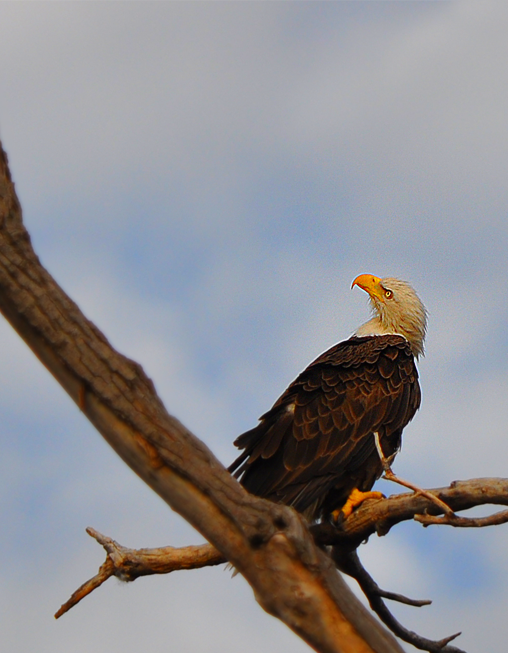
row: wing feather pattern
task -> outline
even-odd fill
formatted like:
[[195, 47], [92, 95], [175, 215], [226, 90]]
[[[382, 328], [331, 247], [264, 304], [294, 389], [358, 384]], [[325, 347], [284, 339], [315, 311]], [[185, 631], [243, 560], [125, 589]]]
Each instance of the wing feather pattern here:
[[369, 490], [381, 473], [381, 466], [375, 446], [373, 434], [378, 431], [385, 456], [391, 455], [399, 449], [402, 431], [420, 405], [420, 391], [416, 366], [408, 343], [401, 335], [354, 337], [336, 345], [316, 359], [288, 388], [269, 411], [261, 417], [259, 425], [238, 437], [234, 444], [244, 451], [231, 466], [230, 470], [250, 492], [275, 501], [292, 505], [299, 511], [312, 511], [312, 517], [317, 518], [342, 505], [353, 488], [357, 487], [363, 491]]

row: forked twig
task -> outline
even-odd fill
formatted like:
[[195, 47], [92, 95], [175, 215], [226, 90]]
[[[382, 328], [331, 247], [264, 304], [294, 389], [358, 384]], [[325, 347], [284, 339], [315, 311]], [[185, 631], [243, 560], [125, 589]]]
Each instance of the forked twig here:
[[149, 549], [132, 549], [121, 545], [113, 539], [102, 534], [89, 526], [85, 531], [106, 549], [106, 559], [96, 575], [87, 581], [73, 593], [69, 600], [62, 605], [55, 615], [57, 619], [68, 611], [89, 594], [96, 589], [112, 576], [124, 581], [132, 581], [141, 576], [156, 574], [166, 574], [176, 570], [194, 569], [221, 564], [227, 561], [212, 545], [208, 544], [189, 546], [180, 548], [168, 547]]
[[405, 597], [382, 590], [362, 565], [356, 551], [345, 553], [338, 547], [333, 547], [332, 556], [339, 569], [356, 580], [369, 602], [372, 609], [389, 629], [402, 640], [411, 644], [421, 650], [431, 653], [466, 653], [462, 650], [448, 644], [461, 634], [460, 632], [437, 641], [428, 639], [420, 636], [416, 633], [402, 626], [389, 610], [382, 598], [388, 598], [419, 607], [430, 603], [430, 601], [414, 601]]

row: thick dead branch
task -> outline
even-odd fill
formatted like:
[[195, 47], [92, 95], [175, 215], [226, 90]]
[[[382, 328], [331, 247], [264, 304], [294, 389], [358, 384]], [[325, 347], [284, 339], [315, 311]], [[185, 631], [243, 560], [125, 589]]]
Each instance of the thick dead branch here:
[[292, 510], [248, 495], [215, 458], [208, 448], [166, 411], [151, 382], [139, 365], [116, 352], [101, 332], [90, 322], [41, 265], [31, 246], [30, 238], [22, 222], [21, 210], [10, 176], [5, 153], [0, 149], [0, 311], [122, 459], [174, 509], [192, 524], [250, 583], [258, 601], [266, 611], [282, 620], [317, 651], [341, 653], [402, 652], [394, 639], [360, 604], [337, 573], [330, 558], [316, 546], [303, 520]]

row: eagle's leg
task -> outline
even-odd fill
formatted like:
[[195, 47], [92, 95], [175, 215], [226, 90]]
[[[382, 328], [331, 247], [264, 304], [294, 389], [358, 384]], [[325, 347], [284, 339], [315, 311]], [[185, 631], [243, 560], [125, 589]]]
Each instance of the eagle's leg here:
[[374, 491], [363, 492], [356, 488], [354, 488], [351, 492], [345, 504], [340, 508], [333, 511], [332, 510], [331, 517], [332, 522], [336, 524], [339, 523], [351, 515], [354, 509], [364, 501], [368, 499], [383, 499], [384, 495], [380, 492]]
[[382, 450], [378, 432], [374, 432], [374, 436], [376, 448], [384, 470], [384, 478], [394, 482], [414, 491], [417, 494], [424, 496], [437, 505], [446, 515], [455, 515], [452, 509], [435, 495], [395, 475], [391, 468], [391, 464], [396, 454], [386, 458]]

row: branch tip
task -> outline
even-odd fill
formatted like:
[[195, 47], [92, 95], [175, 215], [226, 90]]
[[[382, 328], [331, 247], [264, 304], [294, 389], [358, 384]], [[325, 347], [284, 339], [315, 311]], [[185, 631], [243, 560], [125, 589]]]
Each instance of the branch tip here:
[[389, 599], [397, 602], [415, 607], [421, 607], [432, 604], [432, 600], [420, 600], [412, 599], [403, 595], [383, 590], [380, 587], [378, 594], [383, 598]]

